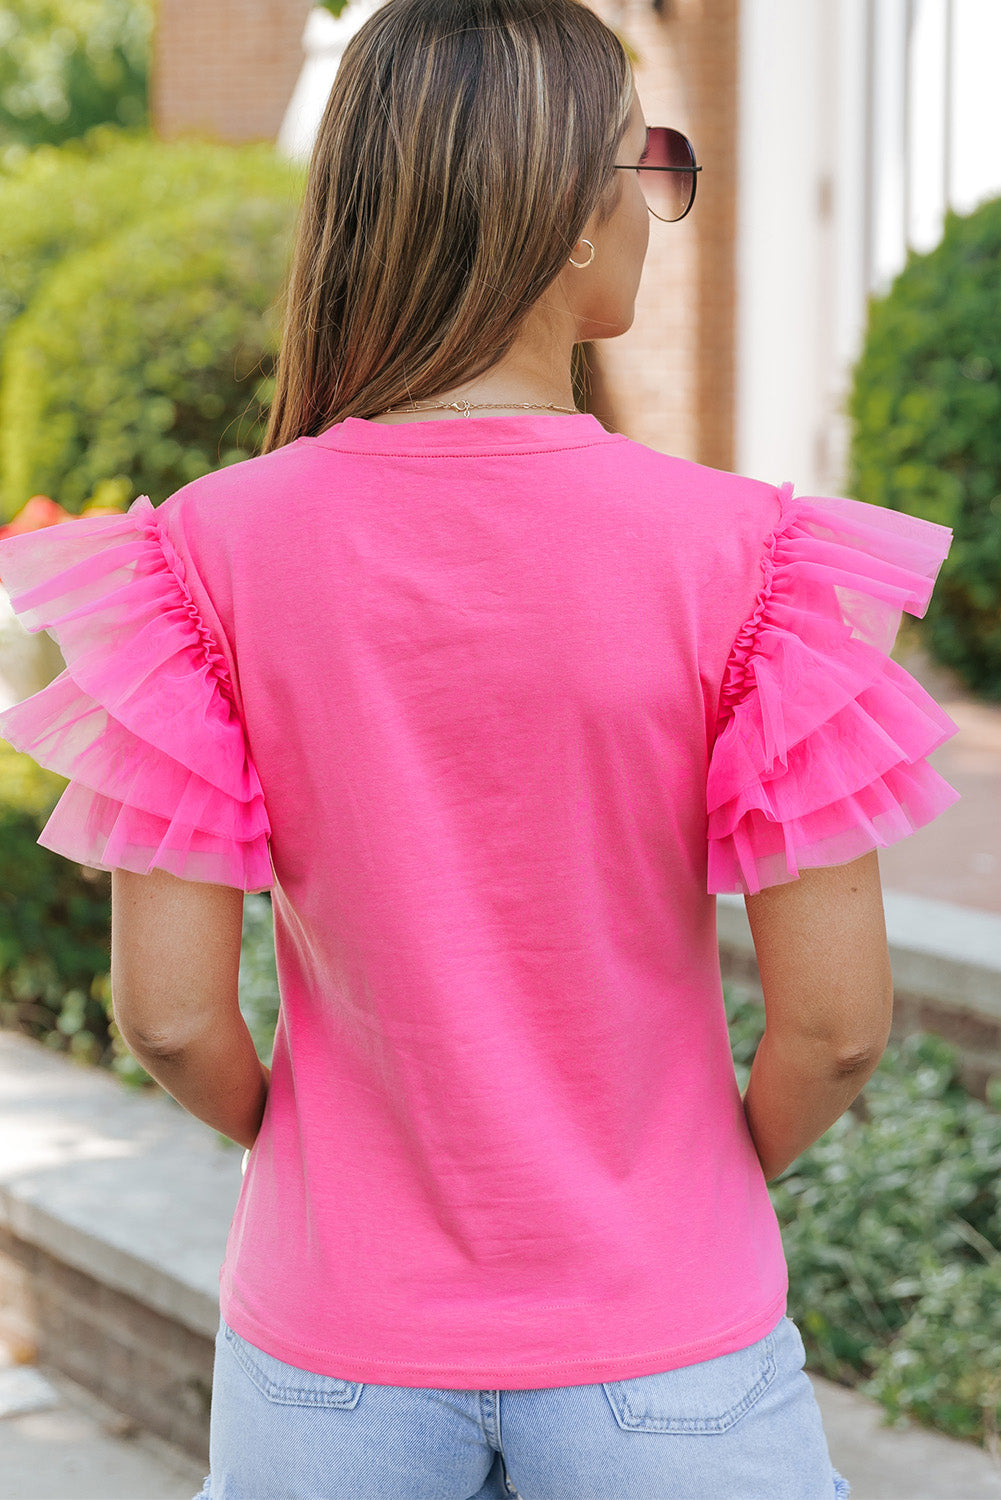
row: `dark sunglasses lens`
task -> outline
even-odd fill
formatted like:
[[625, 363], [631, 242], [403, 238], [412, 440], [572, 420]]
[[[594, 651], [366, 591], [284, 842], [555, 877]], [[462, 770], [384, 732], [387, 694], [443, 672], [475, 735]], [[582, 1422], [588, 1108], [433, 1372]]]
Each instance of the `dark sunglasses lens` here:
[[[682, 133], [667, 127], [649, 127], [647, 144], [638, 169], [638, 177], [648, 205], [655, 216], [668, 221], [679, 219], [688, 211], [693, 198], [695, 185], [694, 154], [690, 143]], [[656, 168], [671, 168], [676, 170], [653, 170], [645, 171], [643, 167]]]

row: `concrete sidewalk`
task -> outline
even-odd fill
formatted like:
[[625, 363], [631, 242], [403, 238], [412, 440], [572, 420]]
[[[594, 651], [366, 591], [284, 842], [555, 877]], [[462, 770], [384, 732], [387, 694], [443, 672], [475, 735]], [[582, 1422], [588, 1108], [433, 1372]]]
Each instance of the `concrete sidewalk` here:
[[1001, 915], [1001, 703], [978, 702], [961, 684], [954, 673], [932, 661], [920, 646], [905, 616], [896, 657], [959, 726], [957, 733], [929, 756], [929, 762], [962, 796], [929, 825], [878, 853], [883, 888], [944, 901]]
[[9, 1411], [0, 1418], [0, 1500], [190, 1500], [199, 1493], [206, 1470], [186, 1454], [140, 1428], [65, 1375], [48, 1367], [12, 1364], [10, 1346], [0, 1346], [0, 1412]]

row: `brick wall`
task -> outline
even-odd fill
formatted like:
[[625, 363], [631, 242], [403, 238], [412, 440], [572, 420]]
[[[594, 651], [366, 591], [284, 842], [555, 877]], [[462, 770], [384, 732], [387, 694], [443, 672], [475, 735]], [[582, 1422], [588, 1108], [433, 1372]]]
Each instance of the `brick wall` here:
[[231, 142], [275, 139], [302, 65], [302, 35], [311, 0], [166, 0], [158, 0], [154, 32], [150, 103], [154, 129], [163, 139], [193, 133]]

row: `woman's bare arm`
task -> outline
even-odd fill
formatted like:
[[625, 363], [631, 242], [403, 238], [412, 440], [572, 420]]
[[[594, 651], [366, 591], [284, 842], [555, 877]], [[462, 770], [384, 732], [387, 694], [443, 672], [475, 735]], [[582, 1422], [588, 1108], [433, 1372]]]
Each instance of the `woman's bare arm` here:
[[764, 991], [766, 1030], [756, 1053], [743, 1099], [746, 1118], [766, 1179], [777, 1176], [830, 1127], [850, 1105], [877, 1066], [889, 1037], [892, 1018], [893, 982], [886, 936], [877, 851], [873, 851], [847, 864], [803, 871], [799, 879], [744, 897]]

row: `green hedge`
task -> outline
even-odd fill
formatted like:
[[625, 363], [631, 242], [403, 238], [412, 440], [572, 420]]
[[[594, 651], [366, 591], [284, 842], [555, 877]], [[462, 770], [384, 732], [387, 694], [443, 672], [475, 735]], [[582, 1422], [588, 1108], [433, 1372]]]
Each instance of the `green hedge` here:
[[275, 1033], [280, 1008], [271, 899], [268, 893], [255, 893], [245, 896], [239, 979], [240, 1008], [262, 1060], [270, 1066]]
[[[254, 400], [269, 399], [268, 365], [277, 342], [278, 305], [304, 173], [265, 144], [233, 148], [195, 140], [164, 144], [143, 134], [101, 126], [82, 140], [34, 152], [19, 171], [0, 181], [0, 519], [9, 519], [33, 493], [47, 493], [76, 510], [100, 482], [119, 476], [123, 503], [145, 490], [154, 500], [210, 468], [247, 456], [263, 427], [255, 411], [250, 431], [228, 432]], [[160, 458], [134, 481], [127, 467], [152, 442]], [[137, 416], [147, 368], [153, 377], [151, 413]], [[93, 424], [95, 411], [103, 439], [95, 449], [78, 424]], [[176, 398], [177, 418], [164, 448], [164, 419]], [[78, 467], [81, 440], [88, 450], [87, 482], [81, 483]], [[207, 325], [194, 328], [207, 305]], [[252, 378], [260, 361], [261, 384]]]
[[58, 262], [101, 241], [113, 238], [134, 221], [218, 191], [260, 193], [285, 203], [292, 214], [302, 192], [304, 169], [283, 160], [268, 143], [230, 146], [195, 139], [161, 142], [144, 130], [125, 130], [104, 124], [59, 147], [42, 147], [30, 153], [16, 169], [0, 177], [0, 345], [11, 320], [24, 310], [43, 277]]
[[[67, 783], [0, 738], [0, 1026], [17, 1031], [84, 1063], [110, 1070], [130, 1087], [160, 1088], [129, 1051], [114, 1023], [110, 971], [111, 874], [80, 866], [37, 844], [38, 835]], [[270, 1061], [279, 1004], [270, 899], [265, 893], [246, 896], [238, 992], [241, 1009], [263, 1061]]]
[[108, 1024], [110, 995], [109, 956], [110, 875], [85, 870], [37, 844], [38, 835], [67, 781], [44, 769], [0, 739], [0, 1022], [90, 1063], [110, 1063]]
[[968, 687], [988, 699], [1001, 700], [1001, 276], [1001, 198], [995, 198], [965, 216], [948, 213], [941, 242], [928, 253], [912, 252], [885, 296], [870, 299], [867, 332], [845, 407], [851, 423], [847, 491], [861, 499], [947, 524], [955, 530], [952, 550], [944, 563], [921, 632], [933, 655], [956, 670]]
[[70, 511], [79, 511], [102, 480], [122, 478], [158, 503], [165, 495], [209, 471], [252, 456], [260, 450], [280, 333], [278, 299], [290, 246], [289, 204], [264, 192], [249, 194], [240, 187], [223, 190], [134, 223], [109, 240], [59, 263], [6, 337], [0, 376], [0, 471], [5, 508], [16, 511], [35, 492], [51, 495]]
[[153, 18], [153, 0], [5, 0], [0, 7], [0, 147], [6, 153], [77, 137], [98, 122], [111, 120], [130, 125], [144, 122], [148, 115], [147, 87]]

